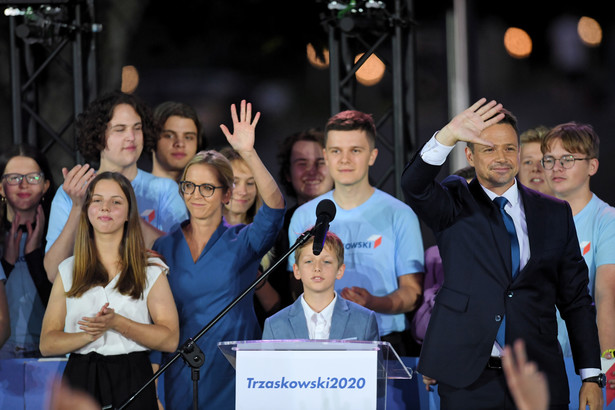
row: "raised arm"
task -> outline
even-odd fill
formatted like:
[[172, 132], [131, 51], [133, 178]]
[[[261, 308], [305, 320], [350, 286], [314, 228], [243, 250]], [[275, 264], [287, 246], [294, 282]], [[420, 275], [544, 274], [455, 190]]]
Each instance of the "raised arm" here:
[[442, 144], [448, 146], [453, 146], [459, 141], [463, 141], [492, 146], [490, 142], [483, 140], [480, 136], [481, 132], [486, 128], [497, 123], [504, 118], [504, 114], [500, 113], [502, 105], [493, 100], [487, 103], [485, 98], [481, 98], [469, 108], [458, 114], [436, 134], [436, 139]]
[[233, 122], [233, 133], [231, 133], [226, 125], [221, 124], [220, 127], [230, 145], [239, 153], [252, 172], [260, 195], [264, 203], [269, 207], [273, 209], [282, 209], [285, 205], [283, 196], [276, 182], [263, 163], [257, 153], [254, 147], [255, 137], [255, 128], [260, 117], [260, 112], [256, 112], [252, 121], [252, 105], [242, 99], [238, 116], [235, 104], [231, 105], [231, 114]]
[[470, 107], [457, 115], [435, 135], [436, 144], [431, 140], [413, 157], [402, 173], [402, 179], [401, 183], [406, 201], [420, 218], [433, 230], [440, 230], [451, 222], [459, 210], [459, 205], [448, 189], [443, 188], [437, 181], [437, 176], [441, 169], [441, 165], [445, 162], [450, 149], [442, 149], [442, 145], [450, 148], [460, 141], [489, 146], [494, 144], [479, 137], [484, 129], [500, 121], [505, 115], [501, 113], [502, 105], [492, 101], [486, 103], [486, 99], [482, 98]]
[[[49, 281], [53, 283], [58, 271], [58, 267], [61, 262], [73, 254], [75, 238], [87, 185], [95, 176], [95, 171], [87, 165], [78, 165], [74, 167], [69, 171], [65, 168], [62, 171], [65, 179], [62, 188], [70, 198], [72, 203], [66, 222], [61, 228], [61, 231], [46, 251], [44, 259], [44, 265]], [[59, 217], [55, 214], [53, 204], [50, 216], [50, 224], [59, 223], [53, 219]], [[48, 234], [48, 243], [50, 238]]]

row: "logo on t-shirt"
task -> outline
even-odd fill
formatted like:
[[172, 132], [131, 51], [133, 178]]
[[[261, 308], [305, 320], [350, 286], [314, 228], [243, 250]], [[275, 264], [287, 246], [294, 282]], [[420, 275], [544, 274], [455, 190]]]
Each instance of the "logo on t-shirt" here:
[[591, 242], [589, 241], [583, 241], [581, 242], [580, 243], [580, 247], [582, 254], [583, 255], [587, 254], [591, 249]]
[[147, 209], [142, 212], [141, 215], [142, 218], [149, 223], [150, 223], [154, 220], [155, 216], [155, 210], [153, 209]]
[[382, 235], [375, 234], [371, 236], [365, 241], [352, 242], [346, 243], [344, 247], [346, 250], [359, 248], [366, 249], [374, 249], [381, 245], [382, 241]]

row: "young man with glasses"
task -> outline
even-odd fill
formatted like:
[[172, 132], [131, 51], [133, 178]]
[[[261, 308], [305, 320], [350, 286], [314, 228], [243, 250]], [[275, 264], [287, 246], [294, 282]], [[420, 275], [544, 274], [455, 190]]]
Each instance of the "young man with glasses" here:
[[[597, 320], [601, 349], [604, 357], [612, 358], [615, 345], [615, 271], [615, 209], [597, 197], [590, 189], [590, 179], [599, 169], [599, 137], [590, 125], [571, 122], [556, 126], [545, 136], [541, 148], [544, 155], [542, 161], [549, 185], [557, 198], [567, 201], [571, 207], [580, 247], [589, 271], [589, 290], [595, 302], [597, 310]], [[564, 355], [571, 356], [567, 330], [562, 319], [558, 315], [559, 337]], [[611, 383], [611, 388], [615, 388], [615, 383]]]

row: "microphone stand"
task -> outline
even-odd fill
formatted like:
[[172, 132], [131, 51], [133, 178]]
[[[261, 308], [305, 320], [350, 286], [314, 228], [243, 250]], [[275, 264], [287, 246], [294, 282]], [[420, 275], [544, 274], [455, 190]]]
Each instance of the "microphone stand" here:
[[[277, 261], [259, 277], [245, 290], [228, 305], [213, 319], [206, 325], [194, 336], [185, 341], [170, 360], [169, 360], [137, 391], [117, 409], [119, 410], [123, 409], [131, 403], [134, 399], [163, 373], [180, 357], [192, 368], [193, 392], [193, 409], [198, 410], [198, 391], [199, 369], [204, 364], [205, 356], [204, 354], [196, 343], [202, 336], [224, 316], [240, 301], [256, 287], [266, 279], [270, 273], [296, 249], [303, 244], [313, 236], [322, 223], [315, 226], [298, 237], [294, 245]], [[110, 409], [110, 406], [105, 406], [101, 410]]]

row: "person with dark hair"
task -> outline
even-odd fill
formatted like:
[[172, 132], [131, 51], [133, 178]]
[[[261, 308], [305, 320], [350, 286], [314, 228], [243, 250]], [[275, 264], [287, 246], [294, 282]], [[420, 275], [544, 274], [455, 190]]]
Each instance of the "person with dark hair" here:
[[[256, 214], [253, 223], [230, 225], [223, 219], [224, 205], [230, 201], [233, 193], [233, 169], [229, 160], [217, 151], [211, 150], [199, 152], [185, 167], [180, 182], [180, 188], [190, 216], [178, 229], [156, 241], [154, 247], [166, 260], [172, 272], [169, 279], [180, 317], [180, 340], [186, 341], [195, 335], [252, 284], [256, 277], [259, 263], [272, 245], [281, 227], [285, 208], [284, 198], [275, 181], [254, 149], [255, 129], [261, 113], [252, 114], [252, 105], [243, 99], [239, 110], [232, 104], [233, 133], [223, 124], [221, 128], [230, 146], [238, 152], [252, 174], [263, 204]], [[235, 371], [216, 345], [220, 341], [260, 339], [261, 333], [254, 311], [252, 294], [248, 294], [196, 343], [207, 357], [201, 369], [198, 387], [198, 409], [235, 409]], [[164, 381], [166, 408], [170, 410], [192, 408], [193, 394], [190, 369], [182, 362], [176, 361], [167, 368]], [[152, 355], [152, 362], [159, 363], [161, 359]]]
[[2, 178], [0, 189], [1, 202], [0, 209], [0, 252], [2, 267], [7, 279], [5, 284], [10, 320], [10, 337], [0, 352], [0, 358], [41, 357], [38, 348], [41, 324], [51, 289], [51, 284], [47, 278], [43, 264], [45, 235], [49, 218], [50, 200], [56, 190], [47, 159], [44, 154], [37, 149], [26, 144], [12, 146], [0, 156], [0, 174]]
[[461, 177], [465, 179], [469, 184], [471, 180], [475, 178], [476, 174], [474, 167], [470, 166], [466, 166], [454, 172], [453, 174]]
[[161, 130], [155, 139], [156, 143], [153, 150], [145, 150], [138, 165], [146, 163], [145, 156], [148, 160], [152, 158], [148, 168], [141, 168], [146, 170], [151, 169], [151, 173], [156, 176], [169, 178], [178, 181], [185, 166], [196, 153], [205, 148], [206, 144], [201, 122], [194, 108], [188, 104], [172, 101], [167, 101], [156, 106], [153, 113], [154, 120]]
[[[179, 322], [174, 300], [167, 278], [168, 268], [160, 258], [151, 256], [144, 243], [136, 200], [130, 181], [119, 172], [101, 172], [88, 184], [79, 219], [73, 255], [60, 264], [43, 322], [40, 343], [41, 352], [46, 356], [70, 354], [63, 378], [73, 387], [89, 393], [103, 406], [117, 407], [130, 397], [152, 377], [153, 371], [149, 358], [149, 350], [172, 352], [177, 348], [179, 337]], [[157, 409], [156, 393], [153, 383], [133, 401], [132, 408]]]
[[168, 232], [188, 215], [178, 191], [177, 183], [167, 178], [159, 178], [137, 168], [137, 161], [143, 149], [150, 149], [154, 146], [158, 128], [152, 117], [150, 109], [136, 96], [117, 91], [102, 95], [91, 103], [77, 119], [76, 124], [77, 139], [79, 150], [88, 163], [84, 165], [77, 165], [70, 170], [63, 168], [64, 182], [53, 199], [44, 263], [48, 278], [51, 282], [56, 277], [58, 264], [72, 254], [76, 231], [87, 185], [94, 177], [96, 172], [91, 164], [98, 164], [98, 172], [111, 171], [120, 173], [130, 180], [136, 196], [146, 246], [150, 247], [161, 231]]
[[543, 193], [547, 195], [553, 195], [553, 192], [547, 182], [544, 169], [541, 162], [543, 155], [541, 151], [541, 143], [546, 134], [549, 132], [549, 128], [541, 125], [524, 131], [520, 136], [520, 165], [518, 177], [520, 183], [527, 187]]
[[309, 129], [289, 135], [283, 141], [278, 152], [279, 172], [279, 180], [287, 195], [296, 199], [296, 207], [301, 205], [318, 196], [333, 189], [333, 182], [324, 159], [324, 135], [322, 131], [315, 129]]
[[[327, 121], [325, 129], [325, 159], [335, 185], [334, 189], [300, 206], [293, 215], [288, 232], [289, 243], [293, 243], [301, 234], [314, 225], [316, 210], [320, 201], [327, 199], [335, 202], [336, 214], [330, 225], [330, 230], [336, 233], [344, 243], [345, 251], [346, 274], [336, 282], [335, 288], [340, 296], [376, 312], [381, 339], [390, 343], [400, 355], [408, 355], [412, 340], [407, 328], [408, 324], [405, 313], [414, 311], [420, 305], [424, 267], [424, 250], [421, 230], [417, 216], [408, 205], [371, 185], [369, 181], [369, 169], [375, 163], [378, 153], [376, 146], [376, 127], [371, 115], [359, 111], [349, 110], [334, 115]], [[292, 254], [288, 260], [287, 269], [291, 271], [295, 260]]]
[[[444, 280], [436, 298], [417, 366], [427, 387], [438, 382], [441, 409], [515, 408], [502, 368], [502, 351], [515, 340], [523, 337], [527, 345], [527, 357], [545, 373], [552, 396], [551, 409], [568, 409], [569, 387], [563, 358], [557, 338], [556, 306], [562, 313], [571, 332], [575, 366], [584, 381], [580, 390], [580, 404], [598, 410], [602, 405], [602, 391], [594, 377], [600, 376], [600, 353], [595, 309], [588, 291], [587, 267], [580, 253], [570, 206], [564, 202], [525, 187], [516, 181], [519, 164], [519, 143], [515, 117], [500, 104], [482, 98], [455, 117], [432, 137], [411, 159], [402, 174], [402, 186], [406, 199], [419, 216], [434, 232], [443, 263]], [[476, 178], [469, 182], [457, 176], [449, 176], [440, 183], [436, 179], [449, 154], [460, 140], [466, 142], [466, 160], [476, 169]]]

